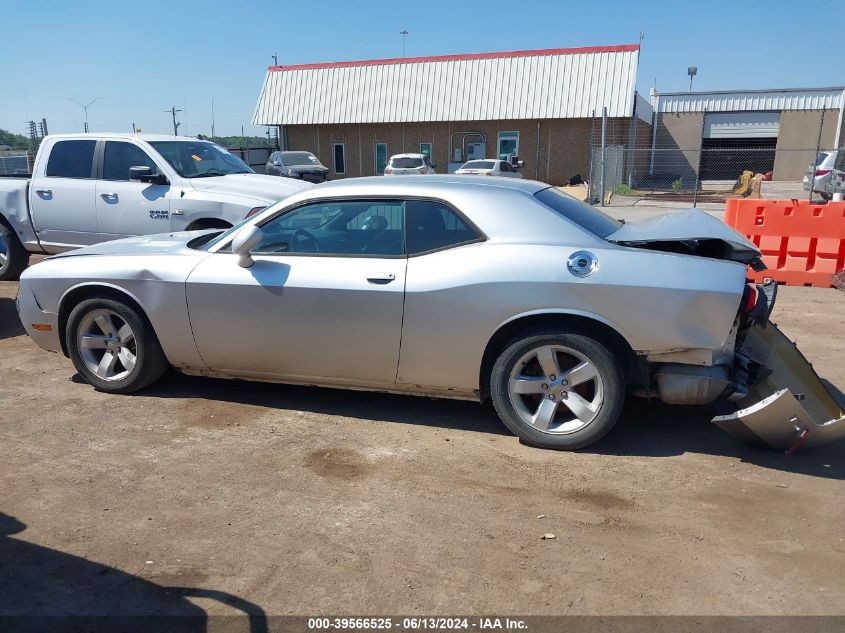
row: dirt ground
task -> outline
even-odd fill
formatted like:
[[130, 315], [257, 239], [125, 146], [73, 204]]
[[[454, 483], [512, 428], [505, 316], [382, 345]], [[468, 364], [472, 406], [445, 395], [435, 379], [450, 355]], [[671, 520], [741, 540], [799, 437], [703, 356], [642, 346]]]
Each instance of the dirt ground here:
[[[845, 614], [845, 464], [842, 443], [791, 457], [742, 445], [708, 423], [708, 411], [630, 401], [619, 424], [601, 444], [575, 454], [525, 447], [498, 422], [491, 409], [471, 403], [184, 377], [172, 372], [156, 387], [136, 396], [107, 396], [80, 382], [67, 358], [39, 350], [23, 332], [14, 310], [15, 283], [0, 286], [0, 613], [230, 613], [257, 608], [268, 614], [505, 613], [538, 614]], [[783, 287], [774, 317], [828, 380], [845, 389], [845, 294], [832, 290]]]

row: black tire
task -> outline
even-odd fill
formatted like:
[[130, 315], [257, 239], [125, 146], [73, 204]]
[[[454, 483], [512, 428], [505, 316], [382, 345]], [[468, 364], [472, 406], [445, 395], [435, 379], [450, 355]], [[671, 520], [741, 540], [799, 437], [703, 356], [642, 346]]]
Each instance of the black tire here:
[[14, 232], [7, 226], [0, 221], [0, 242], [5, 245], [5, 249], [0, 244], [0, 249], [5, 250], [5, 258], [0, 257], [0, 281], [13, 281], [19, 279], [19, 276], [28, 265], [30, 256]]
[[[169, 365], [154, 331], [146, 318], [133, 307], [112, 299], [88, 299], [77, 305], [69, 315], [65, 332], [66, 348], [75, 367], [82, 377], [97, 390], [109, 393], [123, 394], [135, 392], [152, 384], [161, 377]], [[117, 380], [106, 380], [99, 377], [88, 367], [83, 359], [78, 342], [79, 329], [85, 318], [95, 310], [107, 310], [113, 312], [126, 324], [130, 327], [134, 335], [134, 348], [135, 364], [125, 377]]]
[[[543, 330], [524, 334], [511, 341], [498, 356], [491, 371], [490, 382], [490, 393], [495, 410], [508, 429], [528, 443], [539, 447], [560, 450], [575, 450], [595, 443], [607, 434], [619, 419], [624, 403], [624, 383], [622, 369], [606, 346], [592, 335], [586, 332]], [[509, 385], [511, 374], [518, 361], [534, 350], [548, 345], [565, 347], [580, 353], [594, 366], [601, 380], [603, 396], [593, 419], [582, 428], [566, 434], [555, 434], [538, 429], [522, 418], [511, 400]]]
[[823, 201], [831, 201], [832, 199], [832, 194], [824, 192], [820, 192], [819, 194]]

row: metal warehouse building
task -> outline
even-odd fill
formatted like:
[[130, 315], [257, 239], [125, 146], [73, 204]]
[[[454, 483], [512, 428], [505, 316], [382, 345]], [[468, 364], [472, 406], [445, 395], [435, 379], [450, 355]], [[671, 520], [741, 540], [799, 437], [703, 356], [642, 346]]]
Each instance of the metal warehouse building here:
[[652, 149], [681, 149], [690, 174], [700, 169], [699, 179], [705, 181], [739, 173], [744, 169], [765, 173], [771, 171], [775, 181], [800, 181], [819, 150], [839, 148], [845, 141], [843, 126], [843, 110], [845, 106], [845, 87], [824, 88], [664, 93], [651, 92], [651, 104], [656, 115], [652, 135]]
[[[608, 126], [619, 134], [630, 135], [637, 103], [642, 120], [651, 122], [651, 108], [635, 91], [639, 45], [624, 45], [341, 62], [269, 67], [253, 118], [253, 124], [279, 126], [282, 149], [311, 150], [337, 177], [381, 174], [390, 154], [413, 152], [428, 153], [440, 174], [467, 159], [517, 154], [525, 163], [524, 175], [560, 185], [575, 174], [589, 175], [591, 139], [596, 120], [607, 107]], [[647, 146], [651, 129], [647, 126], [637, 141]]]

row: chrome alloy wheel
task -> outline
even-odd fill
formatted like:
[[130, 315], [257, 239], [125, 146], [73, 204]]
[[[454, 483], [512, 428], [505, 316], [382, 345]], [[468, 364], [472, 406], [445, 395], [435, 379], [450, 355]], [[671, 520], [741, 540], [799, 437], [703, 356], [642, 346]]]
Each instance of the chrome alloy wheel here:
[[8, 245], [4, 234], [0, 231], [0, 269], [6, 264], [8, 257]]
[[596, 366], [583, 354], [566, 346], [556, 345], [543, 345], [524, 354], [514, 366], [508, 382], [508, 394], [515, 411], [523, 421], [542, 432], [553, 434], [569, 434], [581, 430], [592, 422], [598, 414], [603, 401], [603, 383]]
[[135, 367], [137, 358], [137, 343], [132, 328], [119, 314], [111, 310], [101, 308], [90, 311], [82, 319], [77, 330], [77, 344], [80, 355], [86, 367], [100, 379], [108, 381], [117, 381], [127, 377]]

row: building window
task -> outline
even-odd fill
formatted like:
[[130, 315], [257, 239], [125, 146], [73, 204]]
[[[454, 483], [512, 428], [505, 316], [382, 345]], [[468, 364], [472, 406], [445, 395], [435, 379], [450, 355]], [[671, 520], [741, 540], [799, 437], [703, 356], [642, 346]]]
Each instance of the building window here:
[[428, 157], [430, 161], [432, 154], [432, 142], [426, 142], [424, 143], [420, 143], [420, 153]]
[[518, 155], [519, 151], [519, 131], [498, 132], [498, 158], [501, 160], [507, 160], [509, 155]]
[[386, 167], [388, 158], [387, 151], [387, 143], [375, 143], [375, 173], [378, 175], [383, 174]]
[[333, 143], [333, 150], [334, 172], [337, 174], [345, 174], [345, 143]]

